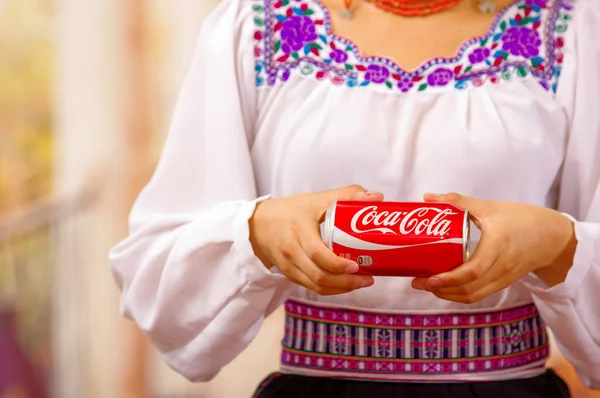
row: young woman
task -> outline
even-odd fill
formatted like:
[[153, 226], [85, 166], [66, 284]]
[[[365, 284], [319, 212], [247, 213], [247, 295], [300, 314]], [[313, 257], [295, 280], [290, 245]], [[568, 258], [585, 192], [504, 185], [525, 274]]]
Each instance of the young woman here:
[[[225, 0], [204, 25], [190, 73], [184, 85], [167, 144], [155, 175], [141, 195], [131, 214], [131, 235], [112, 250], [111, 259], [116, 279], [123, 292], [123, 309], [148, 335], [172, 367], [193, 381], [209, 380], [251, 342], [265, 317], [282, 304], [287, 311], [280, 373], [267, 378], [257, 392], [258, 397], [493, 397], [568, 397], [564, 382], [544, 366], [549, 353], [546, 325], [553, 331], [561, 349], [589, 387], [600, 388], [600, 138], [600, 2], [591, 0], [498, 0], [497, 4], [472, 0], [353, 0]], [[454, 271], [427, 279], [374, 278], [356, 275], [358, 265], [336, 256], [323, 245], [318, 227], [324, 212], [335, 200], [384, 200], [398, 201], [442, 201], [468, 209], [482, 232], [472, 259]]]

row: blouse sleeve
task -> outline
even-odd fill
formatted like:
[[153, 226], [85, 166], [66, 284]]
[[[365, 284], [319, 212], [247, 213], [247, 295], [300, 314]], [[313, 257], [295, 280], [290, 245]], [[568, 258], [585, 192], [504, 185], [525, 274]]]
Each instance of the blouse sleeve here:
[[130, 236], [113, 248], [109, 256], [115, 278], [122, 292], [122, 311], [146, 333], [170, 366], [190, 380], [205, 381], [215, 376], [222, 367], [236, 357], [256, 335], [264, 318], [283, 302], [292, 285], [280, 274], [269, 272], [255, 256], [250, 243], [248, 222], [258, 201], [249, 147], [252, 140], [256, 96], [252, 35], [246, 22], [251, 12], [249, 0], [227, 0], [205, 21], [192, 64], [178, 101], [168, 139], [155, 174], [135, 203], [130, 218]]
[[561, 79], [558, 96], [570, 116], [570, 131], [566, 159], [563, 168], [559, 209], [575, 221], [575, 232], [578, 243], [573, 265], [565, 282], [549, 289], [545, 288], [539, 280], [529, 284], [536, 304], [543, 318], [555, 335], [558, 345], [565, 357], [574, 365], [580, 378], [588, 387], [600, 389], [600, 39], [600, 2], [592, 0], [577, 1], [573, 24], [575, 30], [571, 36], [571, 43], [566, 43], [564, 50], [565, 65]]

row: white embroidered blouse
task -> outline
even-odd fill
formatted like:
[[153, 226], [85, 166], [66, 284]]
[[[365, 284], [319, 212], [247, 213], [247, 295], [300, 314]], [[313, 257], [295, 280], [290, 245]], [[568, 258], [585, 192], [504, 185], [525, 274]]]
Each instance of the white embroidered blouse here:
[[[122, 291], [122, 308], [149, 336], [169, 364], [191, 380], [209, 380], [251, 342], [265, 317], [285, 302], [340, 310], [402, 315], [484, 314], [534, 303], [542, 320], [552, 329], [561, 348], [588, 386], [600, 388], [600, 99], [600, 1], [519, 0], [501, 12], [487, 35], [465, 43], [456, 59], [435, 59], [409, 73], [387, 58], [362, 58], [355, 45], [331, 33], [328, 12], [317, 0], [225, 0], [204, 25], [193, 62], [181, 94], [166, 147], [154, 177], [141, 194], [131, 214], [131, 234], [110, 252], [114, 275]], [[549, 289], [532, 276], [472, 306], [439, 300], [429, 293], [411, 290], [409, 278], [376, 278], [375, 286], [340, 296], [321, 297], [286, 280], [276, 269], [267, 270], [254, 255], [248, 239], [248, 221], [258, 200], [267, 195], [278, 197], [339, 187], [355, 183], [384, 193], [387, 200], [419, 201], [423, 193], [456, 191], [476, 198], [518, 201], [557, 208], [575, 218], [578, 243], [574, 264], [565, 283]], [[522, 366], [494, 368], [481, 373], [470, 367], [451, 373], [454, 380], [511, 379], [540, 373], [545, 353]], [[336, 374], [317, 366], [303, 366], [298, 359], [311, 361], [297, 355], [283, 364], [283, 371], [320, 375]], [[395, 379], [431, 380], [436, 374], [412, 370], [407, 376], [395, 372]], [[318, 324], [306, 322], [314, 333]]]

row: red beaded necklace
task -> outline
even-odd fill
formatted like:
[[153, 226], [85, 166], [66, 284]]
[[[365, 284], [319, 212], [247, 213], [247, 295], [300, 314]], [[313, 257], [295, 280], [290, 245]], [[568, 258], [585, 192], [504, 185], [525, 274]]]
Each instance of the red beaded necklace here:
[[[406, 17], [424, 16], [444, 11], [454, 7], [459, 4], [461, 0], [367, 0], [379, 8], [387, 12]], [[350, 18], [353, 16], [352, 7], [353, 0], [344, 0], [344, 10], [342, 14], [345, 18]]]

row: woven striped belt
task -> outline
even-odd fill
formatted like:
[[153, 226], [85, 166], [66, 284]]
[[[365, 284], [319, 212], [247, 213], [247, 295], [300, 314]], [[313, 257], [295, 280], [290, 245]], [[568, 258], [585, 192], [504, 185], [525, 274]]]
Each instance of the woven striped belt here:
[[549, 354], [549, 348], [546, 330], [535, 305], [531, 304], [497, 311], [419, 315], [413, 314], [390, 314], [321, 306], [288, 299], [285, 305], [286, 315], [286, 325], [282, 355], [282, 372], [321, 376], [394, 380], [424, 380], [429, 381], [490, 380], [536, 376], [543, 372], [545, 362]]

